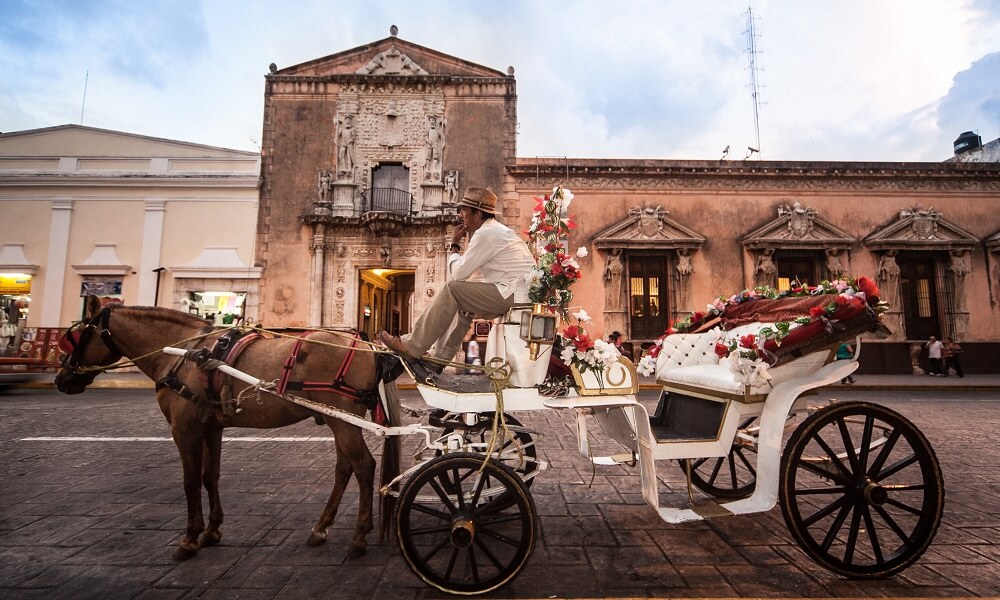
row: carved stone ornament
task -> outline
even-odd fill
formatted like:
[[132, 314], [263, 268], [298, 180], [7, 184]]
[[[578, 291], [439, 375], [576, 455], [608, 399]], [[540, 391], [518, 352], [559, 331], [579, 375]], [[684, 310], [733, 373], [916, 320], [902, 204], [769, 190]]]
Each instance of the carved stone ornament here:
[[788, 230], [794, 236], [800, 238], [804, 237], [812, 231], [814, 226], [813, 222], [817, 213], [815, 209], [811, 208], [803, 208], [799, 202], [795, 201], [791, 206], [783, 205], [778, 208], [778, 217], [788, 217]]
[[654, 206], [648, 204], [641, 209], [634, 207], [629, 210], [630, 215], [639, 217], [637, 226], [642, 235], [646, 237], [655, 237], [662, 227], [662, 218], [667, 216], [670, 213], [660, 205]]
[[927, 209], [905, 209], [900, 211], [900, 218], [912, 217], [911, 227], [915, 238], [919, 240], [935, 239], [937, 233], [938, 221], [941, 216], [940, 212], [932, 208]]
[[368, 75], [426, 75], [428, 72], [418, 65], [406, 55], [402, 53], [393, 45], [386, 51], [376, 55], [363, 67], [356, 71], [357, 74]]

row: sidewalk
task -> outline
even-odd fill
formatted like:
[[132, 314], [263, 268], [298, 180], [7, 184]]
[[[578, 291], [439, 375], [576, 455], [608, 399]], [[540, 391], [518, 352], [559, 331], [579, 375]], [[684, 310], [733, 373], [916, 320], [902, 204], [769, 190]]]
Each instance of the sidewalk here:
[[[934, 377], [926, 375], [855, 375], [856, 383], [850, 386], [838, 384], [830, 385], [827, 389], [877, 390], [918, 391], [950, 390], [981, 391], [1000, 391], [1000, 374], [971, 374], [961, 378], [956, 376], [944, 377]], [[98, 389], [154, 389], [154, 383], [141, 373], [112, 372], [100, 375], [90, 387]], [[54, 374], [38, 375], [35, 380], [19, 385], [23, 388], [45, 389], [54, 388], [53, 380]], [[405, 372], [398, 380], [400, 389], [409, 390], [416, 389], [413, 380]], [[641, 378], [640, 390], [658, 390], [660, 386], [651, 378]]]

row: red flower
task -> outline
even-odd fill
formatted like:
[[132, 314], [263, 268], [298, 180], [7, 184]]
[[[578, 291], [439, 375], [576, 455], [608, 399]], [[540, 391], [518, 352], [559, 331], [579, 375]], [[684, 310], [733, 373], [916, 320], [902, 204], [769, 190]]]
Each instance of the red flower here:
[[551, 266], [550, 270], [553, 276], [557, 276], [563, 272], [563, 268], [559, 261], [555, 261]]
[[748, 335], [741, 336], [739, 344], [742, 348], [754, 349], [756, 344], [756, 337], [752, 334], [746, 334]]
[[649, 349], [648, 354], [653, 358], [657, 358], [659, 353], [660, 353], [661, 347], [661, 346], [655, 344]]
[[826, 312], [826, 308], [822, 306], [815, 306], [810, 308], [810, 316], [814, 318], [823, 316]]
[[701, 321], [705, 316], [704, 312], [698, 311], [693, 314], [691, 318], [692, 323]]
[[589, 335], [582, 331], [576, 338], [573, 342], [578, 352], [585, 352], [594, 346], [593, 342], [589, 339]]
[[850, 297], [842, 295], [838, 295], [835, 300], [837, 308], [846, 306], [850, 303], [851, 299]]
[[864, 293], [869, 303], [877, 303], [880, 292], [878, 286], [873, 280], [866, 276], [862, 276], [857, 279], [856, 284], [857, 289]]
[[564, 329], [563, 336], [569, 339], [575, 339], [579, 331], [579, 327], [575, 325], [570, 325]]
[[728, 356], [729, 352], [729, 347], [721, 342], [716, 342], [714, 349], [715, 353], [721, 358]]

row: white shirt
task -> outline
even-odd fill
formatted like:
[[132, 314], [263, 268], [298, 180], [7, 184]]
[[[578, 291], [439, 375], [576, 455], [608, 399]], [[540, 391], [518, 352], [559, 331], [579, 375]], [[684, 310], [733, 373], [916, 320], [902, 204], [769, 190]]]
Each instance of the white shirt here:
[[465, 254], [453, 253], [448, 258], [448, 274], [452, 280], [472, 280], [477, 270], [481, 273], [483, 282], [495, 284], [500, 294], [506, 299], [520, 290], [526, 293], [528, 285], [526, 276], [535, 264], [526, 242], [519, 237], [516, 232], [493, 219], [488, 219], [473, 233]]
[[934, 342], [927, 342], [928, 354], [928, 358], [941, 358], [942, 356], [943, 343], [939, 340], [935, 340]]

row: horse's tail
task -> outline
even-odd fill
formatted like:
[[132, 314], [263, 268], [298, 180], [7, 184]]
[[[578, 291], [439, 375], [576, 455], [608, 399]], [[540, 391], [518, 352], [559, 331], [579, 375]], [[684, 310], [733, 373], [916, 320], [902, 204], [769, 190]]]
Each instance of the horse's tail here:
[[[385, 436], [382, 459], [379, 488], [387, 484], [399, 475], [401, 462], [401, 445], [400, 436]], [[398, 484], [394, 484], [386, 493], [381, 495], [379, 507], [380, 517], [379, 534], [380, 538], [383, 542], [393, 533], [395, 517]], [[387, 426], [398, 426], [402, 423], [401, 408], [397, 385], [395, 381], [391, 381], [384, 384], [386, 400]]]

